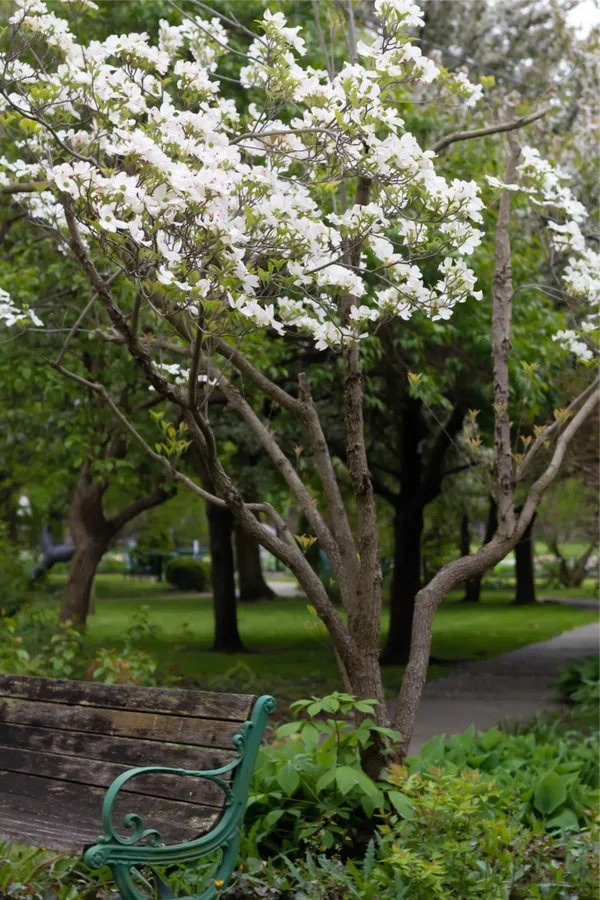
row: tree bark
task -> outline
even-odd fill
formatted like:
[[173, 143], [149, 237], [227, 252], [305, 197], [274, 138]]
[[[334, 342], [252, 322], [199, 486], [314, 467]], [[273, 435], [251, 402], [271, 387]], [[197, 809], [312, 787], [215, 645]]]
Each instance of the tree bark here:
[[272, 599], [275, 595], [264, 579], [261, 566], [260, 551], [260, 544], [238, 524], [235, 529], [236, 557], [239, 582], [239, 596], [240, 602], [254, 602], [266, 599]]
[[103, 540], [94, 540], [89, 534], [78, 544], [69, 568], [69, 573], [59, 617], [60, 622], [70, 620], [78, 626], [85, 626], [90, 609], [92, 587], [97, 568], [108, 546]]
[[238, 630], [237, 617], [237, 605], [234, 572], [234, 557], [232, 544], [233, 526], [233, 515], [229, 509], [207, 503], [207, 518], [209, 527], [215, 632], [213, 646], [214, 651], [228, 653], [245, 652]]
[[[479, 575], [474, 578], [467, 581], [465, 585], [465, 595], [462, 602], [475, 603], [480, 602], [482, 581], [483, 575]], [[483, 543], [487, 544], [492, 540], [497, 528], [497, 507], [495, 499], [490, 496], [488, 516], [485, 535]]]
[[584, 553], [570, 563], [564, 556], [560, 550], [557, 540], [555, 535], [551, 542], [550, 547], [559, 564], [559, 579], [561, 584], [568, 588], [577, 587], [581, 586], [586, 576], [586, 571], [587, 565], [592, 554], [598, 545], [596, 541], [591, 542], [586, 549]]
[[91, 590], [97, 567], [108, 546], [112, 535], [110, 527], [103, 514], [102, 501], [107, 488], [107, 482], [93, 483], [90, 472], [90, 464], [86, 462], [82, 467], [72, 498], [69, 516], [69, 528], [75, 547], [75, 551], [70, 564], [67, 582], [59, 616], [60, 623], [69, 620], [79, 626], [85, 626], [89, 610]]
[[380, 660], [382, 665], [403, 665], [409, 657], [415, 598], [420, 586], [421, 554], [420, 550], [423, 527], [422, 478], [422, 462], [419, 445], [424, 433], [421, 417], [421, 401], [407, 396], [403, 407], [398, 439], [400, 455], [401, 491], [397, 502], [394, 523], [394, 566], [390, 599], [390, 623], [386, 643]]
[[108, 480], [93, 481], [91, 473], [91, 461], [86, 461], [83, 465], [73, 493], [69, 515], [69, 529], [75, 549], [70, 565], [67, 582], [58, 621], [71, 620], [80, 627], [85, 626], [90, 609], [92, 587], [97, 567], [114, 536], [130, 521], [143, 512], [167, 500], [172, 494], [159, 485], [153, 493], [138, 498], [112, 518], [106, 520], [103, 509], [103, 499], [109, 484]]
[[522, 537], [515, 546], [516, 591], [514, 605], [528, 605], [536, 602], [535, 574], [534, 569], [534, 548], [533, 529], [535, 518], [535, 513]]
[[381, 665], [404, 665], [409, 658], [415, 599], [420, 587], [421, 551], [421, 540], [424, 522], [423, 510], [419, 506], [409, 513], [400, 506], [396, 510], [394, 522], [394, 563], [390, 601], [390, 622], [387, 640], [381, 656]]

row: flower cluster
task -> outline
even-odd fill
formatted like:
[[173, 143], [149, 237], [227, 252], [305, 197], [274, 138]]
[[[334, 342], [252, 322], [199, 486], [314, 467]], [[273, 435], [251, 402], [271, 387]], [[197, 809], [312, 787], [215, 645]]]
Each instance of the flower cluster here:
[[25, 310], [18, 308], [6, 290], [0, 288], [0, 322], [7, 326], [18, 325], [22, 325], [30, 322], [39, 327], [43, 327], [43, 323], [32, 309]]
[[598, 341], [598, 308], [600, 304], [600, 254], [588, 247], [581, 227], [588, 216], [586, 208], [574, 195], [567, 183], [569, 175], [542, 157], [537, 149], [527, 146], [522, 149], [517, 183], [507, 184], [492, 176], [486, 176], [488, 184], [494, 188], [526, 193], [534, 205], [542, 208], [546, 216], [559, 215], [562, 221], [548, 220], [548, 230], [552, 249], [559, 254], [569, 254], [562, 272], [562, 285], [569, 297], [579, 302], [579, 323], [576, 329], [561, 330], [553, 337], [563, 348], [587, 363], [596, 357]]
[[[480, 295], [464, 258], [479, 245], [482, 202], [475, 182], [447, 181], [436, 172], [433, 153], [422, 149], [397, 112], [395, 85], [433, 81], [440, 72], [410, 41], [404, 30], [420, 22], [420, 8], [405, 0], [376, 0], [383, 29], [370, 44], [360, 41], [357, 50], [364, 63], [346, 64], [337, 75], [299, 65], [306, 46], [298, 28], [289, 26], [282, 12], [267, 11], [238, 71], [241, 85], [263, 90], [267, 103], [252, 105], [242, 118], [232, 101], [221, 96], [218, 61], [228, 52], [229, 37], [220, 20], [185, 17], [181, 25], [161, 21], [156, 43], [143, 33], [116, 35], [82, 46], [63, 19], [39, 0], [20, 0], [10, 22], [33, 65], [8, 52], [3, 59], [2, 91], [15, 121], [29, 127], [15, 142], [23, 158], [0, 161], [0, 180], [38, 180], [41, 188], [22, 199], [32, 216], [53, 229], [67, 248], [65, 209], [75, 215], [83, 241], [92, 254], [101, 253], [143, 286], [149, 312], [169, 318], [175, 313], [221, 335], [255, 328], [302, 329], [322, 348], [360, 340], [382, 316], [409, 317], [418, 311], [435, 319], [448, 318], [455, 304]], [[481, 91], [460, 73], [449, 80], [451, 90], [469, 106]], [[439, 275], [426, 283], [416, 262], [422, 254], [440, 256]], [[345, 200], [342, 208], [335, 196], [341, 184]]]

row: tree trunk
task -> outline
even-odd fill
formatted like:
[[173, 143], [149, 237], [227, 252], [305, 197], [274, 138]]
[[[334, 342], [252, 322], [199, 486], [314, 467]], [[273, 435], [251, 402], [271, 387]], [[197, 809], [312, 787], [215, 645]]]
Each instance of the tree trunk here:
[[107, 487], [106, 482], [93, 484], [90, 474], [90, 466], [87, 462], [83, 465], [73, 494], [69, 517], [69, 528], [74, 544], [75, 550], [70, 564], [68, 577], [59, 617], [60, 622], [68, 620], [79, 626], [85, 626], [89, 610], [91, 590], [97, 567], [107, 549], [112, 533], [103, 513], [102, 500]]
[[70, 564], [69, 573], [58, 621], [71, 620], [79, 626], [85, 626], [90, 609], [92, 587], [97, 568], [113, 537], [129, 522], [141, 513], [166, 501], [172, 494], [160, 486], [152, 493], [135, 500], [110, 519], [104, 518], [103, 499], [109, 484], [108, 480], [92, 481], [91, 460], [83, 463], [72, 498], [69, 516], [69, 530], [75, 549]]
[[233, 516], [230, 510], [208, 503], [206, 508], [209, 528], [215, 632], [213, 651], [229, 653], [245, 651], [238, 631], [237, 618], [237, 606], [234, 573], [234, 558], [232, 545], [233, 523]]
[[387, 639], [381, 658], [381, 665], [405, 664], [409, 658], [415, 598], [420, 586], [421, 552], [421, 541], [424, 524], [423, 507], [421, 500], [422, 460], [419, 446], [424, 433], [421, 411], [422, 404], [418, 399], [407, 397], [403, 405], [398, 438], [402, 484], [400, 497], [397, 503], [394, 521], [394, 567], [390, 600], [390, 625]]
[[399, 506], [396, 510], [394, 522], [394, 563], [390, 602], [390, 622], [388, 636], [381, 658], [381, 665], [398, 665], [405, 664], [409, 657], [415, 598], [420, 586], [421, 550], [421, 540], [424, 522], [423, 510], [419, 507], [411, 513], [404, 510]]
[[[481, 597], [482, 575], [480, 575], [466, 582], [465, 587], [465, 595], [462, 602], [473, 603], [480, 602]], [[485, 545], [491, 541], [497, 529], [497, 506], [494, 498], [490, 497], [488, 516], [483, 544]]]
[[534, 516], [520, 540], [515, 547], [516, 592], [513, 604], [518, 605], [524, 605], [536, 603], [534, 563], [534, 545], [533, 534]]
[[235, 529], [236, 557], [239, 585], [239, 596], [240, 602], [253, 602], [274, 597], [274, 593], [264, 579], [261, 566], [260, 551], [260, 545], [251, 535], [238, 525]]
[[85, 626], [90, 609], [91, 593], [96, 570], [108, 546], [108, 542], [86, 539], [78, 543], [70, 565], [67, 583], [60, 612], [59, 620], [63, 622], [70, 619], [73, 623], [79, 626]]
[[580, 587], [585, 579], [587, 566], [590, 558], [597, 546], [597, 542], [592, 542], [580, 557], [575, 560], [570, 564], [560, 551], [556, 538], [551, 543], [551, 548], [555, 556], [559, 563], [559, 579], [561, 584], [567, 588]]

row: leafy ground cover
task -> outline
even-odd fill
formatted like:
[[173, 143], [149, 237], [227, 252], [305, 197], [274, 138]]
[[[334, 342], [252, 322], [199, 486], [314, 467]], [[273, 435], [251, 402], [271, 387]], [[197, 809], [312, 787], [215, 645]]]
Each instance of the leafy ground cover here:
[[[280, 727], [262, 750], [256, 768], [239, 866], [230, 889], [216, 892], [224, 900], [510, 900], [591, 900], [597, 896], [598, 866], [598, 772], [599, 732], [597, 719], [570, 694], [574, 708], [564, 717], [539, 719], [513, 733], [498, 728], [476, 735], [471, 730], [446, 740], [436, 737], [403, 767], [391, 765], [378, 781], [371, 781], [361, 769], [360, 756], [379, 730], [369, 718], [370, 704], [342, 694], [294, 704], [294, 720]], [[0, 847], [0, 887], [7, 897], [32, 897], [36, 900], [110, 900], [111, 886], [109, 872], [88, 873], [78, 861], [8, 846]], [[162, 872], [180, 896], [200, 892], [212, 880], [213, 865], [210, 861], [186, 873]], [[359, 712], [367, 716], [355, 730], [347, 727], [348, 717]], [[590, 664], [585, 662], [579, 682], [593, 682]], [[578, 679], [571, 670], [569, 684]]]

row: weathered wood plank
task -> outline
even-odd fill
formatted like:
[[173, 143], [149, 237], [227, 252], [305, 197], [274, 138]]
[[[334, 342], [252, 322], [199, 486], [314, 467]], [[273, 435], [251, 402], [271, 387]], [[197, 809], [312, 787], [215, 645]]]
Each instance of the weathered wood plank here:
[[127, 767], [159, 765], [192, 769], [212, 769], [221, 767], [235, 758], [235, 753], [224, 750], [201, 748], [188, 745], [74, 731], [56, 731], [50, 728], [4, 722], [0, 721], [0, 745], [34, 751], [46, 752], [122, 764]]
[[79, 682], [19, 675], [0, 675], [0, 696], [74, 705], [113, 709], [134, 710], [141, 712], [237, 722], [245, 721], [249, 717], [256, 699], [256, 695], [230, 694], [133, 686], [109, 685], [90, 682]]
[[[129, 766], [112, 763], [7, 747], [0, 746], [0, 769], [12, 772], [34, 775], [42, 774], [48, 778], [104, 788], [108, 788], [115, 778], [127, 770]], [[216, 785], [199, 778], [160, 774], [135, 776], [124, 788], [125, 792], [182, 801], [198, 805], [209, 806], [219, 809], [225, 805], [225, 793]]]
[[[95, 837], [102, 832], [101, 809], [105, 791], [101, 788], [67, 782], [39, 776], [28, 775], [0, 770], [0, 824], [3, 820], [5, 807], [10, 810], [18, 810], [30, 817], [39, 816], [41, 820], [49, 820], [53, 817], [59, 817], [64, 826], [93, 832]], [[156, 828], [165, 842], [189, 840], [211, 828], [216, 819], [215, 809], [176, 801], [127, 793], [118, 796], [114, 806], [114, 822], [117, 832], [125, 836], [132, 833], [123, 827], [123, 817], [129, 813], [136, 813], [142, 817], [145, 828]]]
[[209, 719], [201, 720], [188, 717], [170, 716], [133, 711], [103, 708], [66, 706], [56, 703], [32, 701], [21, 699], [0, 698], [0, 720], [9, 723], [31, 725], [59, 730], [82, 731], [98, 734], [125, 736], [150, 740], [189, 744], [211, 748], [232, 749], [232, 736], [238, 731], [235, 723]]
[[38, 813], [27, 813], [20, 809], [13, 809], [6, 801], [11, 799], [0, 793], [0, 840], [72, 854], [81, 855], [84, 847], [96, 842], [98, 836], [99, 828], [92, 829], [83, 824], [71, 825], [62, 818]]

